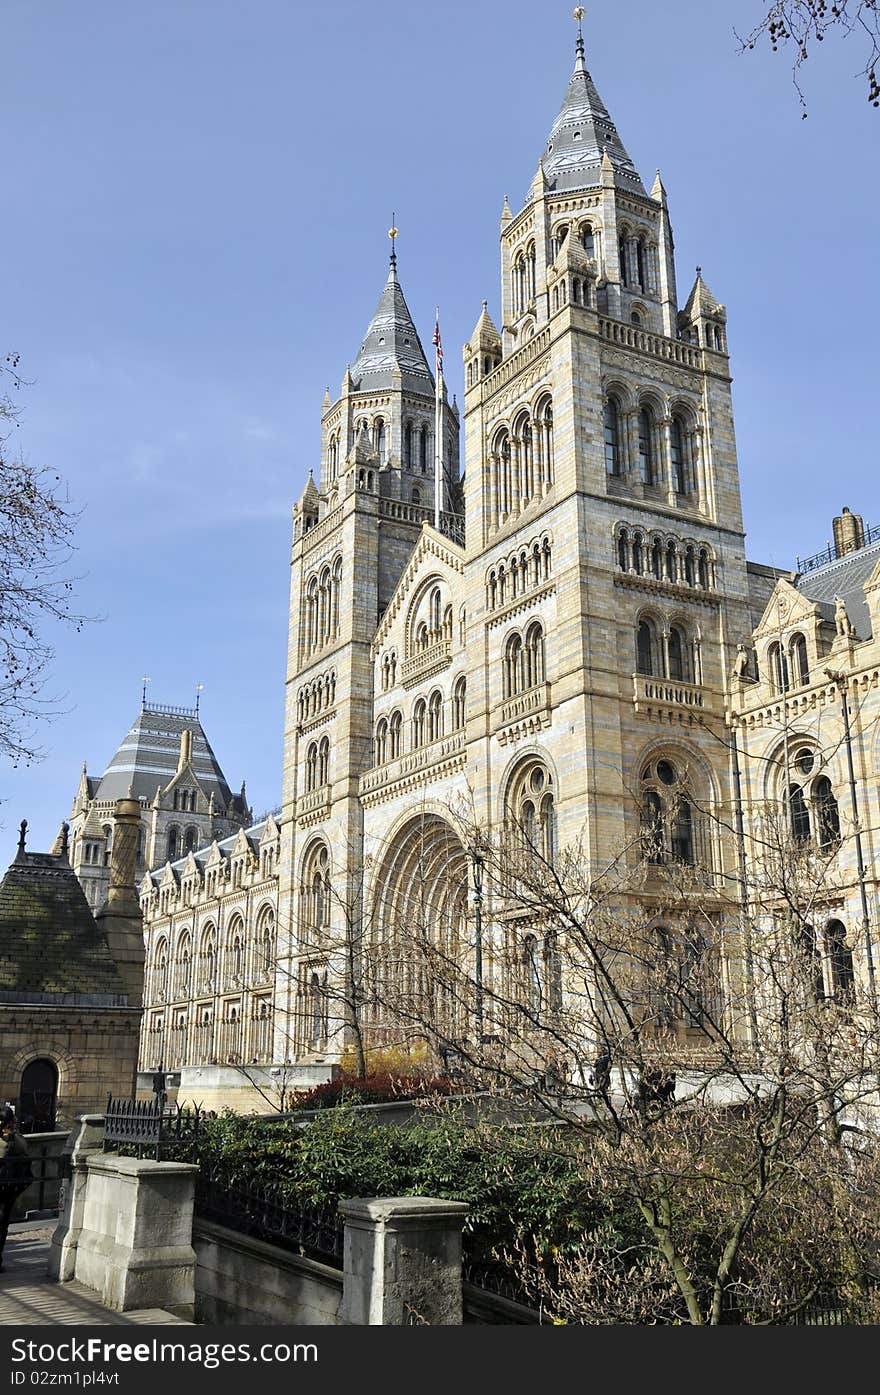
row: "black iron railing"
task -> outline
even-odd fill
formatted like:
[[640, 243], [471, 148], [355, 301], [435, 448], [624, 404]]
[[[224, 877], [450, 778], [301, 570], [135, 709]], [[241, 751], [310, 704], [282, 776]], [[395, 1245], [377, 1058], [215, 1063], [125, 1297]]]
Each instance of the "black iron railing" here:
[[218, 1168], [203, 1165], [196, 1182], [195, 1212], [198, 1216], [341, 1270], [344, 1250], [344, 1223], [335, 1206], [320, 1207], [302, 1203], [279, 1191], [277, 1187], [252, 1179], [231, 1180]]
[[185, 1109], [178, 1105], [164, 1110], [158, 1097], [148, 1101], [115, 1098], [110, 1094], [106, 1105], [103, 1150], [107, 1151], [132, 1150], [138, 1158], [151, 1154], [155, 1159], [193, 1157], [197, 1150], [200, 1123], [202, 1114], [199, 1108]]
[[852, 548], [847, 552], [838, 552], [836, 548], [829, 544], [821, 551], [806, 558], [796, 557], [796, 570], [801, 574], [811, 571], [837, 560], [880, 540], [880, 525], [872, 525], [865, 530], [864, 537], [858, 548]]

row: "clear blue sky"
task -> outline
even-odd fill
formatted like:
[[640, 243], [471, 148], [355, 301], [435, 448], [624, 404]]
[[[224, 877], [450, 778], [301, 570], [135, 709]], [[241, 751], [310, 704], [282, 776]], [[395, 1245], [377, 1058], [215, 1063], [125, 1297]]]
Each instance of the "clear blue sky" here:
[[[104, 0], [3, 0], [3, 214], [0, 220], [0, 350], [19, 350], [30, 385], [16, 441], [32, 462], [56, 466], [81, 512], [76, 563], [80, 609], [107, 617], [78, 635], [59, 633], [51, 690], [64, 694], [63, 713], [43, 734], [47, 759], [27, 770], [0, 770], [0, 865], [13, 856], [18, 819], [30, 819], [32, 849], [46, 848], [69, 812], [83, 759], [99, 775], [139, 709], [142, 674], [155, 701], [187, 704], [201, 682], [203, 724], [233, 788], [244, 778], [257, 812], [279, 800], [291, 505], [317, 461], [324, 385], [334, 394], [358, 346], [385, 277], [391, 209], [396, 211], [401, 282], [426, 343], [439, 302], [450, 386], [461, 394], [460, 345], [470, 334], [484, 296], [498, 319], [498, 217], [505, 192], [520, 207], [574, 62], [571, 5], [532, 0], [450, 0], [438, 5], [262, 0], [160, 0], [135, 5]], [[714, 294], [727, 305], [748, 555], [783, 566], [823, 545], [843, 503], [878, 522], [878, 113], [866, 104], [855, 43], [826, 43], [803, 72], [811, 114], [802, 122], [785, 55], [739, 54], [733, 33], [758, 19], [762, 0], [604, 0], [589, 7], [585, 28], [588, 66], [647, 185], [659, 164], [670, 197], [682, 300], [698, 261]]]

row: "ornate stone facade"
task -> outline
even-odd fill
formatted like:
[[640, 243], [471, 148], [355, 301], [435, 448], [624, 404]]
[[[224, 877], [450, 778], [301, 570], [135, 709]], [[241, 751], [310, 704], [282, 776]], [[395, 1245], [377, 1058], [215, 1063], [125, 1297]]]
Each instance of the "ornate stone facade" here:
[[[680, 310], [669, 207], [660, 174], [646, 191], [586, 68], [579, 38], [574, 73], [526, 199], [516, 214], [505, 201], [501, 221], [501, 329], [484, 306], [464, 353], [464, 477], [459, 483], [459, 410], [443, 398], [439, 529], [434, 515], [434, 382], [399, 283], [395, 254], [375, 316], [336, 400], [324, 399], [320, 468], [294, 507], [282, 814], [150, 875], [141, 889], [148, 932], [148, 984], [143, 1063], [231, 1069], [211, 1087], [231, 1091], [258, 1068], [260, 1090], [336, 1062], [352, 1038], [344, 950], [352, 928], [376, 981], [409, 972], [395, 956], [391, 925], [427, 917], [433, 933], [463, 955], [474, 953], [473, 848], [464, 847], [449, 811], [463, 799], [487, 837], [524, 823], [549, 858], [576, 841], [590, 867], [639, 842], [645, 805], [655, 809], [663, 857], [702, 869], [703, 907], [721, 937], [738, 912], [741, 883], [735, 838], [736, 786], [731, 731], [737, 732], [748, 818], [755, 818], [786, 719], [828, 775], [846, 824], [840, 702], [821, 665], [830, 658], [865, 704], [853, 721], [865, 807], [877, 827], [877, 746], [860, 735], [877, 693], [880, 659], [867, 618], [880, 582], [872, 576], [860, 629], [833, 632], [809, 579], [746, 562], [727, 352], [727, 314], [699, 274]], [[858, 881], [848, 853], [830, 880], [827, 910], [851, 946], [861, 916]], [[773, 692], [765, 649], [771, 632], [795, 666], [794, 625], [808, 650], [796, 694]], [[494, 923], [491, 895], [481, 907], [487, 928], [487, 977], [521, 956], [523, 930]], [[376, 995], [363, 1023], [373, 1046], [399, 1038]], [[687, 783], [686, 815], [663, 816], [668, 791]], [[211, 991], [195, 987], [209, 954]], [[815, 814], [827, 791], [803, 796]], [[752, 647], [761, 655], [761, 680], [753, 680]], [[271, 907], [272, 962], [264, 934]], [[856, 946], [855, 973], [868, 969]]]

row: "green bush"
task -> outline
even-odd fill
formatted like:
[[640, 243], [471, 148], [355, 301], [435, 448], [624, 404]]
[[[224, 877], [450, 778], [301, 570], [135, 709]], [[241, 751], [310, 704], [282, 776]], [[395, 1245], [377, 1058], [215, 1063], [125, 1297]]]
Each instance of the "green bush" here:
[[472, 1257], [487, 1259], [520, 1243], [530, 1253], [569, 1251], [598, 1224], [609, 1219], [604, 1203], [586, 1186], [589, 1170], [583, 1141], [554, 1128], [514, 1128], [463, 1123], [453, 1114], [403, 1127], [367, 1123], [352, 1109], [344, 1105], [323, 1111], [310, 1125], [230, 1115], [204, 1124], [200, 1144], [201, 1159], [231, 1182], [257, 1179], [297, 1204], [331, 1205], [344, 1196], [424, 1195], [466, 1202], [471, 1209], [465, 1228]]

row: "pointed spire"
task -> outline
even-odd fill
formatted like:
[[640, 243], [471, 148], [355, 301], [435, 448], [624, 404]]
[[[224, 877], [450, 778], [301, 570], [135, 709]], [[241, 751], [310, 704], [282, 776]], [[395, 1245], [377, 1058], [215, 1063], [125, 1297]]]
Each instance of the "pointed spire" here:
[[503, 206], [501, 216], [501, 221], [504, 222], [511, 220], [513, 215], [509, 203], [507, 194], [505, 192]]
[[469, 342], [470, 347], [474, 349], [488, 348], [494, 351], [500, 349], [501, 341], [499, 333], [488, 312], [488, 302], [483, 299], [481, 312]]
[[325, 412], [331, 405], [331, 402], [329, 390], [329, 385], [325, 387], [325, 391], [322, 403], [322, 408]]
[[667, 193], [662, 181], [660, 169], [658, 167], [654, 182], [651, 189], [651, 197], [665, 205], [667, 202]]
[[[395, 388], [433, 396], [433, 379], [417, 332], [397, 277], [395, 243], [397, 228], [391, 227], [392, 249], [387, 281], [350, 374], [350, 391], [387, 391]], [[402, 376], [395, 381], [395, 366]]]
[[615, 178], [622, 188], [645, 195], [642, 182], [586, 67], [581, 23], [582, 6], [574, 12], [578, 23], [575, 64], [564, 100], [550, 133], [543, 159], [544, 173], [549, 187], [559, 192], [599, 186], [603, 146], [607, 151]]
[[26, 855], [26, 837], [28, 825], [26, 819], [23, 819], [20, 824], [19, 831], [19, 836], [17, 854], [17, 860], [24, 860]]

